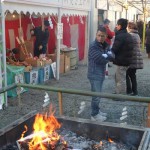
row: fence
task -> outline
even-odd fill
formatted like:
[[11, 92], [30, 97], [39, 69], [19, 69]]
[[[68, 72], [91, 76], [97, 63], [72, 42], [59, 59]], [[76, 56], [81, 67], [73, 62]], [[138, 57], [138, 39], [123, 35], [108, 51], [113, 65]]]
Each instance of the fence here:
[[[145, 103], [143, 102], [148, 103], [148, 109], [146, 121], [147, 125], [147, 127], [150, 127], [150, 98], [148, 97], [144, 97], [136, 96], [138, 97], [125, 95], [117, 94], [102, 93], [87, 91], [85, 91], [73, 89], [57, 88], [44, 85], [38, 85], [22, 84], [15, 84], [6, 88], [1, 89], [0, 92], [1, 93], [3, 93], [7, 91], [17, 87], [17, 88], [21, 88], [22, 87], [31, 89], [40, 90], [44, 90], [56, 92], [58, 93], [59, 109], [59, 114], [62, 115], [63, 115], [63, 98], [62, 93], [72, 94], [86, 96], [97, 96], [102, 98], [113, 99], [111, 100], [119, 99], [123, 101], [125, 100], [127, 101], [131, 101]], [[18, 96], [20, 100], [20, 93]]]

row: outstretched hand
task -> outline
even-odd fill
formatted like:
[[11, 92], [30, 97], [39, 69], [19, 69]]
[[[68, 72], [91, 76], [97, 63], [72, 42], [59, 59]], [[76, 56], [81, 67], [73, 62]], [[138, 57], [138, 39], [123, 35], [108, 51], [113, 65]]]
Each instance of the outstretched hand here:
[[109, 56], [106, 54], [102, 54], [103, 57], [106, 58]]

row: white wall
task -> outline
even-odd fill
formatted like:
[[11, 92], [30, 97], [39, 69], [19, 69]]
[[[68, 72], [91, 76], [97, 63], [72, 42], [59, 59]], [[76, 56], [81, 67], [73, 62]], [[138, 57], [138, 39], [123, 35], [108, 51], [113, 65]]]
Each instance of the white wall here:
[[111, 21], [109, 26], [112, 31], [113, 31], [116, 25], [115, 20], [115, 11], [108, 11], [108, 13], [107, 18]]
[[91, 5], [92, 9], [90, 17], [90, 35], [89, 42], [91, 42], [95, 39], [96, 33], [98, 26], [98, 9], [95, 8], [95, 0], [92, 0]]
[[[91, 3], [91, 9], [90, 24], [90, 35], [89, 42], [92, 42], [95, 38], [96, 33], [98, 25], [98, 9], [95, 8], [96, 0], [92, 0]], [[107, 18], [111, 21], [110, 27], [113, 31], [115, 27], [118, 19], [122, 18], [126, 18], [126, 11], [123, 7], [123, 11], [116, 12], [116, 16], [115, 14], [115, 10], [114, 12], [112, 8], [112, 10], [105, 11], [104, 15], [104, 19]], [[137, 12], [136, 8], [130, 7], [129, 8], [127, 11], [127, 18], [129, 21], [134, 20], [134, 16], [136, 16], [136, 12]], [[120, 6], [119, 4], [118, 8]]]

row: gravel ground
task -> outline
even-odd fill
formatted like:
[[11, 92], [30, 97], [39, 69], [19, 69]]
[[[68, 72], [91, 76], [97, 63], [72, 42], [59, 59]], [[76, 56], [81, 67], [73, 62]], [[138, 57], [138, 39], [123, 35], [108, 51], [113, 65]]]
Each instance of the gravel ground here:
[[[48, 107], [43, 109], [42, 104], [43, 106], [43, 100], [45, 95], [45, 91], [38, 90], [28, 89], [29, 90], [21, 95], [20, 106], [18, 98], [8, 98], [8, 107], [4, 110], [0, 110], [0, 128], [2, 128], [7, 125], [8, 125], [17, 119], [34, 110], [36, 110], [39, 112], [43, 112], [48, 111]], [[119, 101], [115, 101], [111, 99], [101, 98], [101, 110], [108, 113], [107, 122], [121, 123], [120, 118], [123, 108], [126, 107], [128, 112], [128, 117], [123, 121], [130, 125], [142, 126], [146, 126], [147, 104], [139, 102]], [[79, 90], [90, 91], [90, 85], [88, 80], [86, 76], [87, 70], [87, 66], [80, 62], [78, 63], [78, 69], [69, 71], [71, 72], [59, 75], [61, 76], [59, 81], [52, 79], [45, 83], [45, 85], [62, 88], [71, 89], [77, 89]], [[83, 118], [90, 119], [90, 105], [91, 97], [87, 96], [83, 96], [71, 94], [63, 94], [63, 107], [64, 115], [66, 116]], [[148, 59], [145, 53], [143, 53], [144, 61], [144, 69], [137, 71], [137, 76], [139, 96], [150, 97], [150, 86], [149, 82], [150, 76], [150, 68], [149, 70], [150, 63], [150, 59]], [[104, 80], [103, 92], [108, 93], [113, 93], [115, 85], [114, 82], [115, 65], [111, 65], [113, 66], [109, 69], [109, 73], [108, 77]], [[50, 97], [50, 101], [55, 109], [56, 111], [55, 115], [58, 116], [59, 114], [58, 100], [58, 96], [56, 92], [47, 91]], [[81, 101], [85, 101], [86, 105], [84, 111], [80, 114], [78, 114], [79, 109]]]

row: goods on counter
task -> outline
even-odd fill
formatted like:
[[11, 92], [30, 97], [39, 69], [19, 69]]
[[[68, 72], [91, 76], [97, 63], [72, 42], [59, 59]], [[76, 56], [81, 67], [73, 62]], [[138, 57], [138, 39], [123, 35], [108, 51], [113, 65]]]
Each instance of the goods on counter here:
[[26, 58], [26, 60], [25, 61], [30, 64], [32, 65], [30, 66], [37, 67], [42, 67], [46, 65], [48, 65], [52, 63], [52, 60], [46, 57], [40, 59], [37, 57], [33, 57], [35, 58]]

